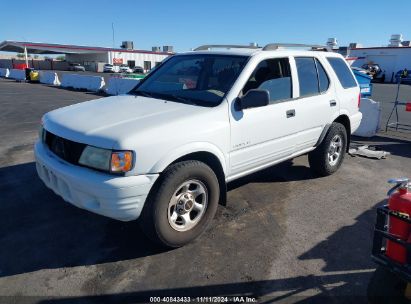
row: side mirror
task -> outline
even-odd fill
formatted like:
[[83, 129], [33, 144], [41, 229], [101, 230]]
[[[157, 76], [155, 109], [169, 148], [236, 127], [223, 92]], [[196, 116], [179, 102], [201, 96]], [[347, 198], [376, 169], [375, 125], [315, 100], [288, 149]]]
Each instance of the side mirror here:
[[269, 92], [266, 90], [251, 89], [243, 96], [238, 98], [236, 103], [237, 105], [237, 109], [240, 110], [250, 108], [260, 107], [268, 105], [270, 99]]

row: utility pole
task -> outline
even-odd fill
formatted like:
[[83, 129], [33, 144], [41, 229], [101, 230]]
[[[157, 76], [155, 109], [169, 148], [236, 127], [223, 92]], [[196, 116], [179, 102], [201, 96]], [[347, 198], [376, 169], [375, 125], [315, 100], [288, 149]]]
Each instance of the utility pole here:
[[28, 47], [24, 46], [24, 53], [26, 68], [30, 67], [28, 65], [28, 59], [27, 48]]

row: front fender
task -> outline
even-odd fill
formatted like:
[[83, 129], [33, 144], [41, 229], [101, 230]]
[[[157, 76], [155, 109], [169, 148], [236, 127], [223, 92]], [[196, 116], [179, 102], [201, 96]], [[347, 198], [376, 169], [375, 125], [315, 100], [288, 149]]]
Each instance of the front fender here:
[[212, 154], [218, 158], [220, 162], [225, 174], [226, 174], [227, 170], [227, 162], [223, 152], [216, 146], [210, 143], [206, 142], [194, 142], [181, 146], [166, 155], [168, 156], [160, 160], [151, 168], [150, 172], [154, 172], [159, 173], [163, 171], [172, 163], [176, 160], [189, 154], [199, 152], [207, 152]]

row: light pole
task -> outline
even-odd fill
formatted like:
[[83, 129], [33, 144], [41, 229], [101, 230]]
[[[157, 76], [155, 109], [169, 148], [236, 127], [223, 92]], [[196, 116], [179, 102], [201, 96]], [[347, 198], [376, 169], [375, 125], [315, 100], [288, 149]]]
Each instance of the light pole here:
[[27, 69], [29, 67], [28, 64], [28, 58], [27, 49], [25, 45], [24, 48], [24, 52], [25, 62]]

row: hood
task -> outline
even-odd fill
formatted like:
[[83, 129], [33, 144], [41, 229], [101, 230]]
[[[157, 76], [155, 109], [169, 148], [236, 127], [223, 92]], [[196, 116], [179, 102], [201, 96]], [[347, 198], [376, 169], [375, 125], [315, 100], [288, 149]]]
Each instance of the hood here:
[[191, 117], [197, 113], [206, 111], [207, 108], [140, 96], [125, 95], [103, 98], [72, 105], [52, 111], [46, 114], [43, 119], [44, 128], [52, 133], [64, 138], [74, 141], [99, 147], [111, 149], [121, 149], [121, 140], [127, 136], [134, 135], [138, 132], [143, 132], [147, 129], [163, 125], [185, 117]]

